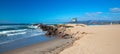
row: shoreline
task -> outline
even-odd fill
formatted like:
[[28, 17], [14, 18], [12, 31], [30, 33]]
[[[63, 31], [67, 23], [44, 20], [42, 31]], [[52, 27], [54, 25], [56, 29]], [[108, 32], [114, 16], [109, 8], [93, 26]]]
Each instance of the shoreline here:
[[[67, 38], [68, 39], [60, 38], [58, 37], [58, 38], [56, 38], [55, 40], [51, 40], [43, 43], [34, 44], [30, 46], [24, 47], [23, 48], [18, 48], [19, 49], [12, 50], [7, 52], [5, 52], [1, 54], [28, 54], [29, 53], [30, 54], [31, 53], [32, 54], [36, 53], [36, 54], [39, 54], [40, 53], [40, 54], [48, 54], [49, 53], [49, 54], [57, 54], [64, 50], [65, 48], [68, 48], [68, 47], [72, 46], [73, 43], [75, 40], [77, 40], [76, 38], [73, 38], [73, 37], [72, 38]], [[70, 34], [68, 31], [69, 30], [69, 28], [68, 29], [66, 29], [65, 33]], [[77, 34], [76, 32], [73, 34], [73, 36]], [[71, 25], [71, 26], [74, 26], [74, 25]], [[35, 48], [38, 47], [38, 48]], [[39, 50], [36, 50], [39, 49]], [[49, 46], [49, 45], [51, 45]], [[69, 25], [68, 25], [69, 26]], [[71, 28], [70, 28], [71, 29]], [[61, 30], [60, 31], [61, 31]], [[67, 32], [66, 31], [67, 31]], [[68, 32], [68, 33], [67, 32]], [[76, 33], [76, 34], [75, 33]], [[34, 52], [35, 51], [35, 52]]]
[[41, 43], [34, 44], [29, 46], [20, 48], [6, 52], [2, 53], [3, 54], [29, 54], [27, 53], [31, 54], [35, 54], [33, 53], [38, 54], [58, 54], [59, 53], [64, 49], [70, 46], [73, 42], [73, 40], [71, 39], [66, 39], [56, 38], [56, 39], [45, 42]]
[[[120, 38], [118, 37], [120, 34], [119, 35], [120, 29], [119, 30], [120, 26], [120, 25], [110, 25], [94, 26], [88, 26], [80, 24], [68, 24], [65, 26], [73, 26], [71, 29], [71, 27], [66, 29], [64, 33], [71, 35], [73, 36], [70, 38], [65, 39], [63, 38], [56, 38], [56, 39], [45, 42], [44, 43], [36, 44], [22, 48], [14, 50], [4, 53], [2, 54], [98, 54], [101, 52], [104, 54], [111, 54], [107, 51], [109, 51], [109, 49], [106, 51], [107, 48], [105, 48], [109, 45], [105, 45], [102, 43], [111, 44], [110, 46], [114, 49], [114, 50], [110, 51], [112, 52], [116, 51], [115, 50], [115, 48], [112, 47], [115, 47], [114, 45], [118, 43], [111, 42], [112, 41], [111, 37], [114, 38], [114, 41], [117, 41], [115, 40]], [[104, 48], [102, 47], [104, 51], [100, 50], [100, 52], [99, 51], [98, 49], [100, 48], [97, 46], [101, 46], [101, 45], [105, 47]], [[107, 41], [111, 41], [109, 42], [105, 42]], [[115, 53], [117, 54], [117, 53], [119, 54], [119, 52]], [[115, 35], [117, 36], [112, 36]], [[98, 43], [99, 45], [97, 45]], [[119, 38], [116, 38], [117, 37]], [[112, 44], [113, 43], [115, 44]], [[94, 48], [95, 47], [97, 48]]]
[[0, 52], [1, 53], [2, 53], [13, 50], [26, 47], [34, 44], [41, 43], [52, 40], [55, 38], [51, 38], [43, 36], [34, 36], [32, 37], [28, 37], [23, 39], [15, 40], [14, 41], [3, 44], [0, 45], [0, 49], [1, 47]]

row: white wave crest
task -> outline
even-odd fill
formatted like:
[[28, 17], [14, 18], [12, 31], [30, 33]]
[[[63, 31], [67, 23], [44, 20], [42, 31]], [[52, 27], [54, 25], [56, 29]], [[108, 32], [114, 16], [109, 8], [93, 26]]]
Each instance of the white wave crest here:
[[44, 35], [46, 33], [39, 33], [37, 34], [30, 35], [33, 36]]
[[18, 32], [20, 33], [8, 34], [7, 35], [7, 36], [11, 36], [15, 35], [26, 34], [26, 32]]
[[32, 25], [27, 27], [31, 28], [38, 28], [38, 26], [36, 26], [35, 26]]
[[1, 31], [0, 34], [5, 34], [13, 32], [21, 32], [26, 30], [28, 29], [21, 29], [17, 30], [13, 30], [5, 31]]

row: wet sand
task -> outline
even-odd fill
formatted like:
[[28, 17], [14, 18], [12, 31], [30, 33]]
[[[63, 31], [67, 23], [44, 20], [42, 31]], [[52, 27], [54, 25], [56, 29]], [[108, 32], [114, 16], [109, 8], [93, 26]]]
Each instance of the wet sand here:
[[42, 43], [34, 44], [30, 46], [25, 47], [13, 50], [3, 53], [1, 54], [56, 54], [63, 50], [66, 46], [71, 45], [69, 43], [73, 42], [72, 41], [71, 39], [66, 39], [56, 38], [56, 39]]
[[42, 43], [35, 44], [33, 45], [18, 49], [3, 53], [4, 54], [120, 54], [120, 50], [119, 52], [120, 48], [120, 25], [107, 25], [93, 26], [89, 26], [78, 24], [79, 25], [73, 24], [66, 24], [69, 26], [74, 26], [71, 28], [67, 28], [65, 32], [66, 33], [72, 35], [73, 38], [66, 39], [58, 38], [57, 39]]

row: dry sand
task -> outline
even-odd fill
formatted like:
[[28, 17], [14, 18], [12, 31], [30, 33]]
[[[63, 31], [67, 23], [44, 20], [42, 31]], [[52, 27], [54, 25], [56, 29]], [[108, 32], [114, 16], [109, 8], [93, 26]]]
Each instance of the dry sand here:
[[120, 25], [103, 25], [99, 26], [90, 26], [82, 27], [76, 26], [72, 29], [72, 33], [75, 32], [79, 31], [80, 32], [76, 35], [73, 36], [80, 37], [82, 36], [79, 34], [83, 33], [85, 35], [81, 38], [80, 38], [74, 42], [72, 47], [66, 49], [59, 53], [62, 54], [120, 54]]
[[[65, 32], [66, 33], [71, 34], [69, 35], [73, 35], [71, 36], [75, 38], [65, 39], [57, 39], [50, 41], [40, 44], [38, 44], [40, 43], [36, 44], [26, 47], [14, 50], [4, 53], [2, 54], [59, 54], [57, 53], [62, 54], [120, 54], [120, 25], [109, 25], [93, 26], [87, 26], [80, 24], [79, 25], [73, 24], [66, 24], [69, 26], [74, 26], [71, 28], [67, 28]], [[67, 48], [65, 48], [71, 45], [71, 43], [73, 43], [71, 47]], [[75, 42], [73, 41], [76, 40]]]

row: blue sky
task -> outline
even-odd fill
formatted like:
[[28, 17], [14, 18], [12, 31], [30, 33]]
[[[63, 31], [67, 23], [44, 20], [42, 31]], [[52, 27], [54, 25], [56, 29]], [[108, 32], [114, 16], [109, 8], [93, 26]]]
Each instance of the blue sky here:
[[7, 22], [12, 23], [39, 23], [37, 22], [44, 23], [51, 23], [66, 22], [71, 20], [71, 18], [77, 17], [79, 21], [80, 20], [120, 20], [120, 0], [0, 0], [0, 22], [5, 23], [9, 23]]

